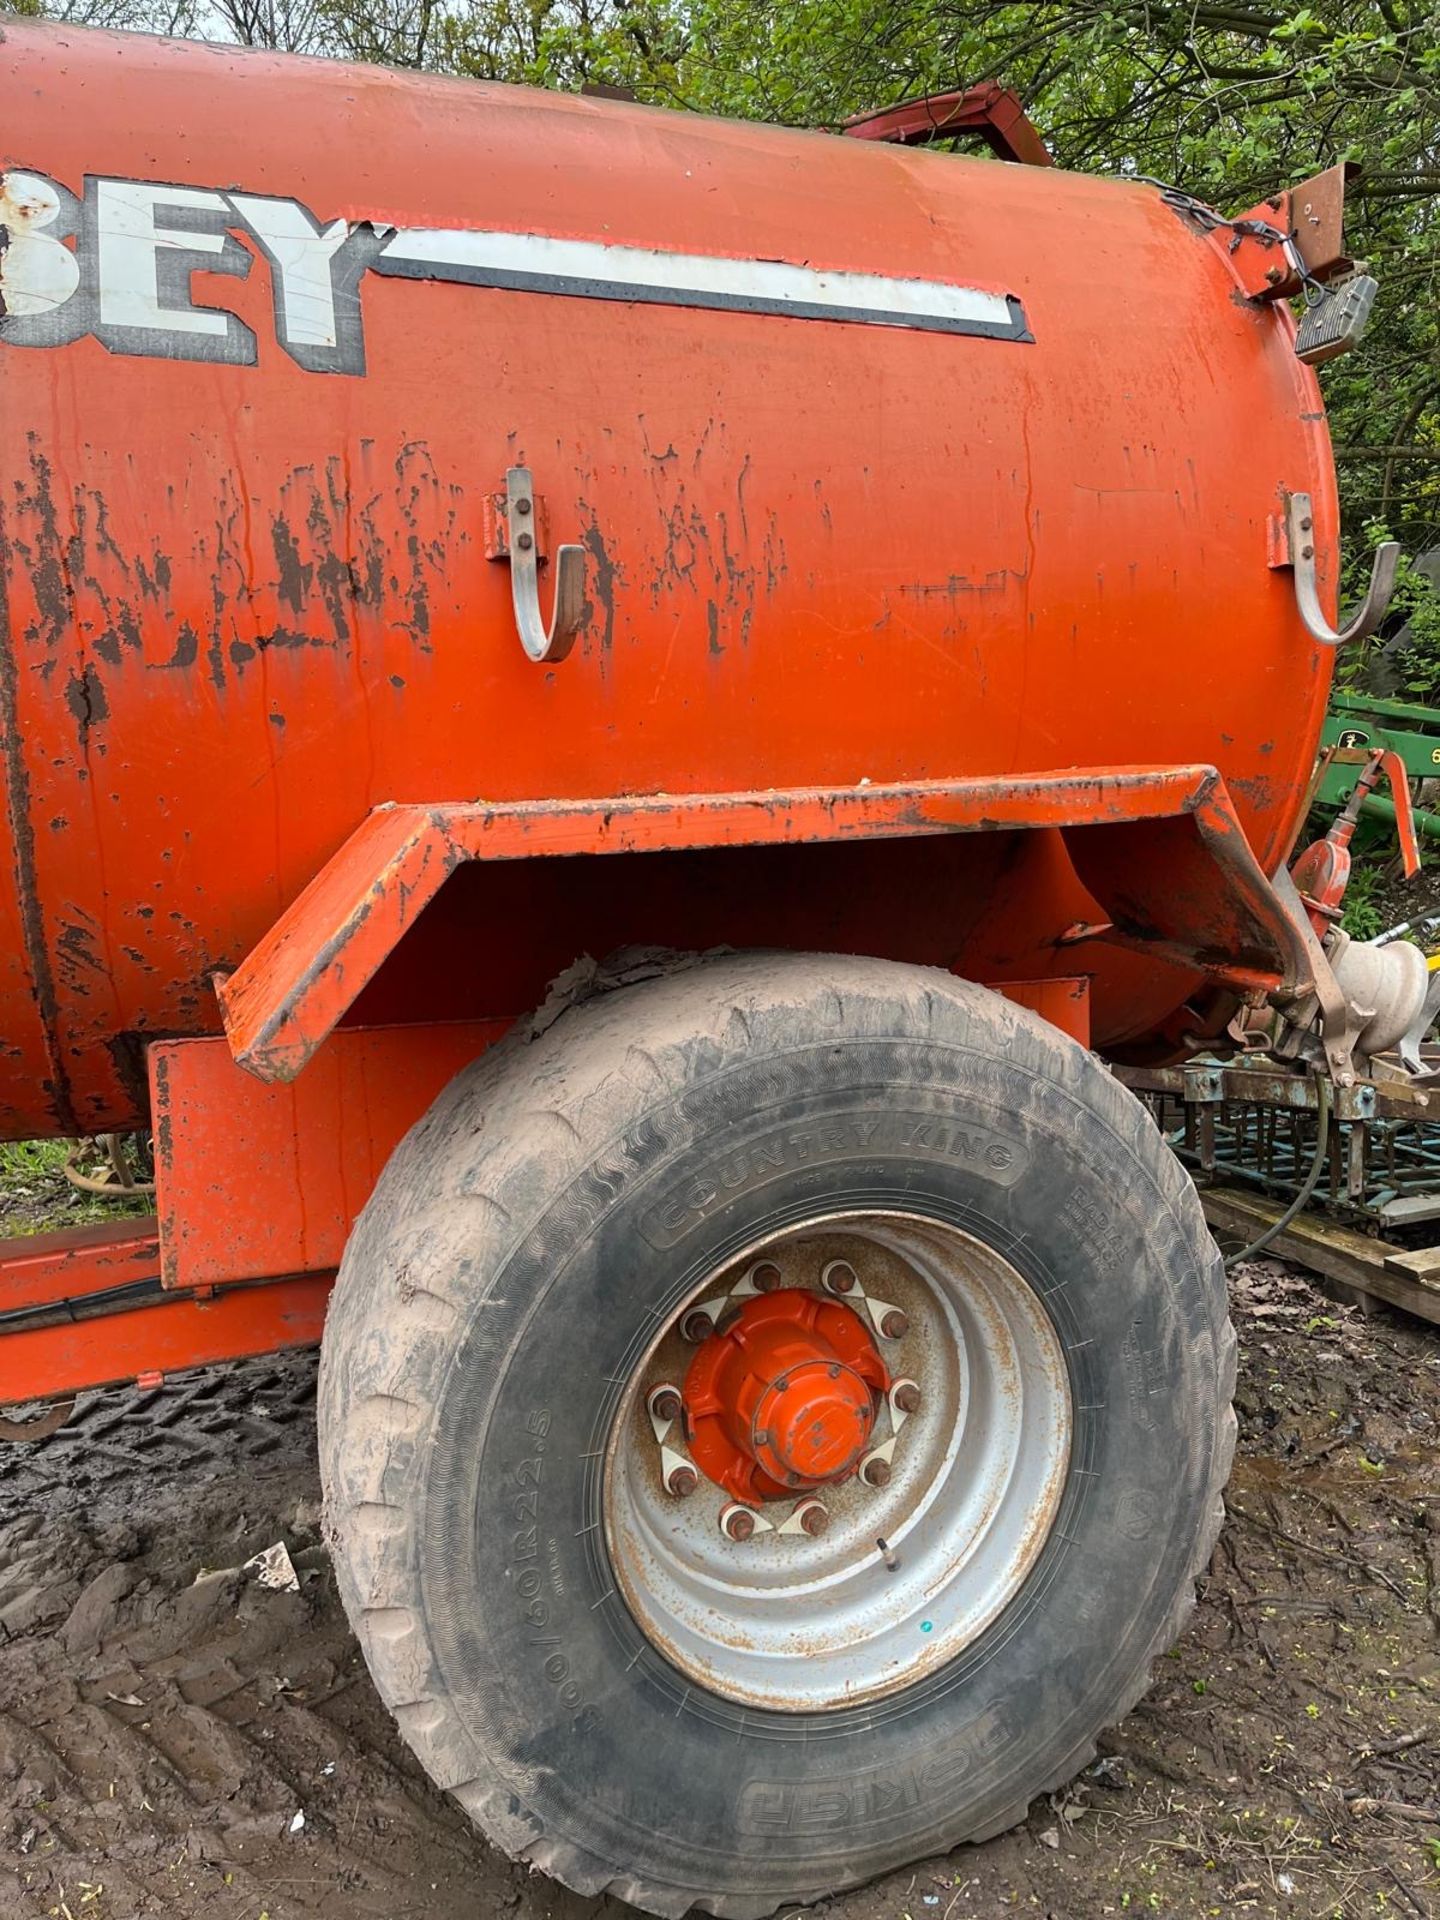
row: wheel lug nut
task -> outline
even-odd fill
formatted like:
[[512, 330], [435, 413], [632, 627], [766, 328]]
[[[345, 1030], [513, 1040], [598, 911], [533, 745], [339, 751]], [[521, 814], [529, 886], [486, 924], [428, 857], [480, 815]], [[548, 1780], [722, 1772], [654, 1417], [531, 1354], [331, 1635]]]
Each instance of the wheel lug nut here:
[[749, 1540], [755, 1532], [755, 1515], [749, 1508], [741, 1504], [732, 1502], [723, 1509], [720, 1518], [720, 1528], [731, 1541], [742, 1542]]
[[750, 1280], [758, 1292], [765, 1293], [777, 1290], [783, 1286], [783, 1276], [778, 1266], [772, 1261], [761, 1261], [751, 1271]]
[[921, 1390], [913, 1379], [901, 1378], [894, 1383], [891, 1390], [892, 1405], [901, 1412], [908, 1414], [918, 1411], [921, 1404]]
[[892, 1476], [892, 1470], [889, 1462], [883, 1455], [875, 1454], [870, 1456], [862, 1463], [861, 1474], [864, 1481], [872, 1487], [880, 1488], [888, 1484]]
[[908, 1316], [899, 1308], [893, 1308], [886, 1311], [881, 1319], [880, 1330], [883, 1337], [892, 1340], [898, 1340], [904, 1337], [909, 1328]]
[[836, 1259], [828, 1262], [822, 1270], [821, 1285], [824, 1290], [835, 1295], [850, 1294], [857, 1286], [857, 1276], [853, 1267], [847, 1261]]
[[817, 1500], [812, 1500], [803, 1505], [799, 1513], [799, 1521], [801, 1528], [808, 1536], [817, 1537], [824, 1534], [829, 1525], [830, 1515], [822, 1503]]
[[678, 1418], [682, 1410], [682, 1401], [680, 1391], [668, 1382], [652, 1388], [648, 1402], [649, 1410], [653, 1418], [661, 1422], [669, 1422]]
[[675, 1498], [686, 1498], [694, 1493], [698, 1485], [698, 1477], [694, 1468], [687, 1464], [682, 1463], [672, 1468], [668, 1473], [665, 1484], [667, 1492]]
[[693, 1344], [700, 1344], [710, 1336], [715, 1329], [711, 1316], [702, 1309], [694, 1308], [686, 1312], [680, 1323], [680, 1331], [683, 1338]]

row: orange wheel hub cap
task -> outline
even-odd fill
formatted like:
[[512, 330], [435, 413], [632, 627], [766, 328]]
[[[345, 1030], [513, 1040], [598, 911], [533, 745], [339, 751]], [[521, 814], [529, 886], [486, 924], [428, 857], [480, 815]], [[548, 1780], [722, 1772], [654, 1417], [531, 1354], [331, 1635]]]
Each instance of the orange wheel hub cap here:
[[748, 1300], [725, 1326], [702, 1342], [687, 1372], [683, 1395], [686, 1430], [694, 1463], [712, 1480], [743, 1502], [780, 1498], [850, 1477], [868, 1446], [880, 1400], [888, 1390], [889, 1376], [874, 1340], [858, 1314], [848, 1306], [798, 1289], [784, 1289]]

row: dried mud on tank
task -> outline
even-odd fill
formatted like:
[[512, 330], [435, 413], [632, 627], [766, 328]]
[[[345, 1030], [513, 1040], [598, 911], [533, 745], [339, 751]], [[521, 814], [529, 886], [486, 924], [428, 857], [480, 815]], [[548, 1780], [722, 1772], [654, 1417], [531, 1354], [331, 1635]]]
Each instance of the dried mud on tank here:
[[[341, 1614], [320, 1533], [313, 1430], [314, 1361], [307, 1357], [193, 1375], [155, 1392], [94, 1395], [74, 1425], [46, 1443], [0, 1453], [0, 1914], [3, 1918], [277, 1920], [513, 1915], [519, 1920], [629, 1915], [619, 1902], [576, 1897], [494, 1855], [420, 1774], [375, 1698]], [[1159, 1662], [1151, 1693], [1102, 1743], [1103, 1760], [1011, 1834], [822, 1904], [833, 1920], [947, 1920], [1020, 1911], [1066, 1917], [1125, 1913], [1440, 1916], [1440, 1336], [1393, 1316], [1366, 1320], [1327, 1301], [1281, 1264], [1262, 1260], [1237, 1277], [1241, 1434], [1228, 1523], [1182, 1643]], [[300, 1590], [269, 1591], [240, 1569], [249, 1556], [283, 1538]]]

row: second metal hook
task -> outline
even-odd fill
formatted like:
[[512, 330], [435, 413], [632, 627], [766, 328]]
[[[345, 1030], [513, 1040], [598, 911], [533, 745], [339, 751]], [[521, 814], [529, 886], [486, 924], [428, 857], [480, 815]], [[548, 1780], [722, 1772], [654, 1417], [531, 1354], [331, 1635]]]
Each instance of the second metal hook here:
[[1313, 504], [1309, 493], [1286, 493], [1281, 552], [1272, 564], [1293, 568], [1297, 608], [1309, 634], [1319, 643], [1336, 647], [1373, 634], [1388, 608], [1393, 593], [1401, 552], [1398, 542], [1385, 542], [1376, 548], [1369, 587], [1361, 605], [1348, 623], [1339, 629], [1332, 627], [1321, 609], [1316, 580]]

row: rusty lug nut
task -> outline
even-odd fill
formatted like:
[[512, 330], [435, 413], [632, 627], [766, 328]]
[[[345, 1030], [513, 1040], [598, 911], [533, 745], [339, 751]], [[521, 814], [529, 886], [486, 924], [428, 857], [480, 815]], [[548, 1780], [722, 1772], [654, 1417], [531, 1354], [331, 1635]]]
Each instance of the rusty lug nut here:
[[522, 515], [528, 515], [531, 511], [532, 507], [532, 503], [530, 499], [526, 497], [522, 497], [515, 501], [515, 508], [516, 512]]
[[523, 531], [517, 536], [516, 544], [523, 551], [528, 551], [533, 545], [533, 536], [527, 531]]
[[1305, 545], [1301, 551], [1301, 557], [1308, 561], [1314, 557], [1314, 549], [1313, 545]]
[[758, 1292], [767, 1293], [780, 1289], [783, 1285], [783, 1276], [779, 1267], [772, 1262], [762, 1261], [753, 1268], [750, 1276], [752, 1283]]
[[913, 1379], [903, 1378], [895, 1382], [891, 1390], [891, 1397], [894, 1407], [904, 1413], [909, 1414], [917, 1412], [921, 1404], [921, 1391], [918, 1384]]
[[679, 1417], [682, 1409], [682, 1402], [679, 1390], [666, 1382], [655, 1387], [649, 1395], [649, 1411], [654, 1418], [662, 1422], [672, 1421]]
[[750, 1509], [738, 1503], [730, 1503], [723, 1510], [720, 1516], [721, 1531], [732, 1541], [741, 1542], [749, 1540], [755, 1532], [755, 1516]]
[[883, 1337], [892, 1340], [898, 1340], [904, 1337], [909, 1329], [909, 1318], [902, 1310], [896, 1308], [886, 1312], [881, 1319], [880, 1330]]
[[687, 1464], [680, 1464], [671, 1469], [666, 1481], [666, 1491], [675, 1498], [686, 1498], [694, 1493], [698, 1485], [698, 1477], [694, 1468]]
[[824, 1290], [836, 1295], [844, 1295], [853, 1291], [857, 1284], [857, 1276], [854, 1269], [848, 1262], [839, 1259], [828, 1262], [822, 1270], [821, 1285]]
[[1300, 530], [1305, 533], [1309, 533], [1312, 529], [1313, 525], [1313, 519], [1309, 516], [1305, 516], [1300, 519], [1299, 524]]
[[802, 1508], [799, 1518], [801, 1528], [808, 1536], [817, 1537], [824, 1534], [828, 1528], [830, 1517], [826, 1508], [818, 1501], [811, 1501]]
[[710, 1315], [699, 1309], [693, 1309], [685, 1314], [680, 1324], [680, 1333], [685, 1340], [694, 1344], [699, 1344], [708, 1338], [715, 1329]]
[[861, 1475], [866, 1484], [878, 1488], [883, 1487], [889, 1483], [892, 1476], [892, 1470], [889, 1462], [881, 1455], [877, 1454], [869, 1457], [862, 1463]]

